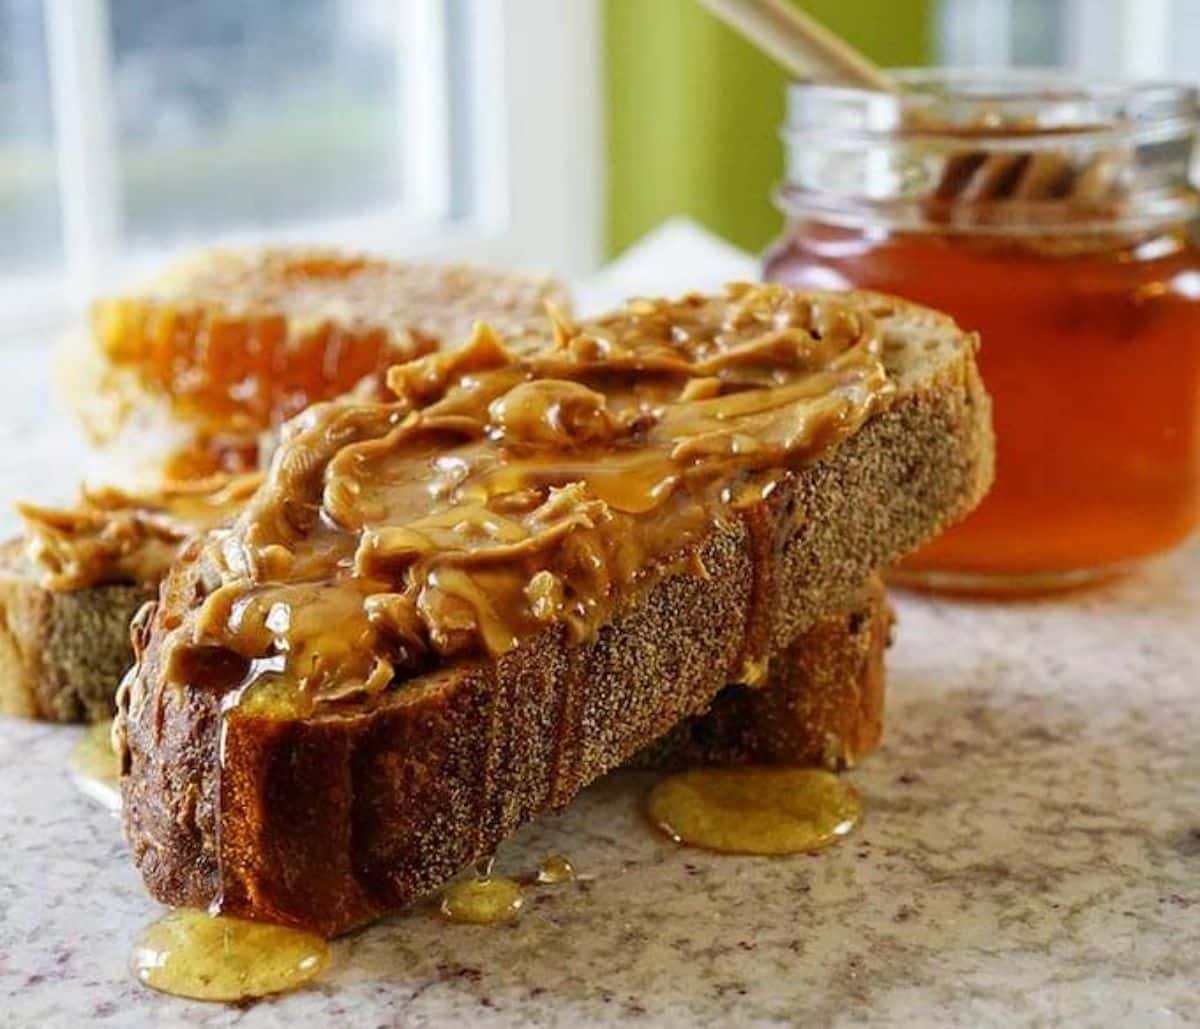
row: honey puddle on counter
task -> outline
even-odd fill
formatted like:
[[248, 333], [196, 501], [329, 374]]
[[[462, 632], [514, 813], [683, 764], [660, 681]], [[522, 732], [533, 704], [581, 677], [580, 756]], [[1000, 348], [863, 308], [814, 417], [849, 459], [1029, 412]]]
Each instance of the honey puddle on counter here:
[[494, 876], [489, 874], [461, 880], [451, 883], [444, 892], [439, 910], [442, 917], [449, 922], [483, 925], [494, 925], [516, 921], [524, 904], [524, 893], [520, 884], [512, 879]]
[[130, 966], [135, 977], [146, 986], [171, 995], [205, 1001], [236, 1002], [297, 989], [320, 974], [329, 964], [330, 953], [327, 941], [313, 934], [270, 924], [210, 914], [199, 910], [182, 908], [171, 911], [145, 928], [134, 944]]
[[112, 725], [111, 720], [88, 726], [81, 738], [70, 751], [68, 763], [74, 782], [83, 793], [112, 811], [119, 812], [121, 805], [119, 784], [120, 772], [118, 757], [112, 746], [111, 737]]
[[542, 859], [535, 875], [519, 880], [492, 875], [492, 860], [481, 862], [474, 876], [454, 881], [444, 890], [439, 908], [439, 915], [448, 922], [481, 925], [501, 925], [515, 922], [525, 905], [525, 885], [553, 886], [573, 882], [578, 877], [574, 865], [565, 855], [554, 853]]
[[536, 877], [536, 883], [543, 885], [558, 885], [574, 881], [578, 877], [573, 863], [565, 855], [554, 853], [544, 858], [540, 864]]
[[719, 852], [762, 855], [778, 855], [813, 851], [830, 845], [853, 830], [862, 817], [862, 800], [855, 786], [824, 770], [787, 768], [694, 769], [662, 780], [650, 791], [646, 808], [651, 821], [676, 842]]

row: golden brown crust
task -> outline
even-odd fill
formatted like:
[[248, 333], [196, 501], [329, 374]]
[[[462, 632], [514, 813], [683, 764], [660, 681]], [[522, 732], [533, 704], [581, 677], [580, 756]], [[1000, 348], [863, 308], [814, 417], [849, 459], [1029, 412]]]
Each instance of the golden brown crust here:
[[[307, 926], [333, 936], [426, 893], [540, 811], [566, 803], [582, 786], [621, 763], [683, 719], [706, 709], [722, 686], [740, 677], [749, 642], [768, 638], [775, 653], [829, 614], [850, 609], [864, 580], [973, 507], [990, 483], [993, 455], [989, 404], [974, 362], [974, 341], [961, 335], [921, 361], [909, 354], [896, 402], [821, 460], [786, 480], [766, 501], [709, 535], [699, 549], [708, 577], [674, 574], [614, 618], [585, 646], [570, 647], [560, 627], [535, 637], [498, 660], [460, 663], [414, 680], [367, 714], [272, 720], [240, 712], [219, 722], [216, 695], [200, 686], [164, 686], [161, 677], [144, 676], [129, 704], [127, 774], [123, 780], [126, 834], [149, 890], [167, 904], [216, 902], [229, 913]], [[163, 595], [187, 590], [186, 578], [175, 578]], [[145, 657], [153, 668], [161, 624]]]

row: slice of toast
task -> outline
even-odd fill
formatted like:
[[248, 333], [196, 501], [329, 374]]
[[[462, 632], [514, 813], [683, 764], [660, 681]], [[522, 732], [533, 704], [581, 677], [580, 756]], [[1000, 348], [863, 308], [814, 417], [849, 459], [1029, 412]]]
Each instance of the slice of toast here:
[[14, 539], [0, 546], [0, 713], [60, 722], [95, 721], [113, 717], [116, 685], [133, 661], [128, 628], [135, 611], [157, 594], [153, 586], [129, 582], [97, 585], [82, 590], [62, 591], [44, 586], [40, 572], [27, 557], [25, 539]]
[[[274, 568], [309, 568], [285, 548], [272, 549], [270, 525], [285, 533], [337, 520], [303, 521], [310, 495], [329, 496], [330, 467], [363, 426], [397, 426], [404, 416], [351, 407], [322, 412], [294, 427], [272, 467], [277, 487], [285, 480], [301, 492], [280, 509], [265, 489], [233, 532], [193, 546], [167, 579], [156, 614], [141, 627], [139, 666], [119, 701], [125, 828], [138, 868], [157, 899], [338, 934], [406, 904], [489, 852], [521, 823], [555, 806], [710, 704], [725, 683], [739, 681], [832, 613], [850, 610], [865, 579], [973, 508], [991, 481], [993, 454], [989, 404], [974, 361], [976, 340], [933, 311], [871, 294], [799, 297], [777, 289], [750, 297], [767, 308], [739, 342], [791, 355], [801, 311], [809, 312], [800, 334], [820, 348], [843, 327], [878, 324], [877, 354], [889, 385], [852, 419], [843, 404], [830, 432], [796, 464], [776, 467], [753, 501], [727, 506], [673, 552], [651, 584], [605, 609], [595, 632], [576, 639], [562, 622], [516, 639], [514, 647], [490, 654], [457, 654], [332, 696], [328, 706], [296, 710], [290, 683], [283, 703], [269, 685], [286, 660], [206, 644], [205, 619], [243, 588], [222, 579], [215, 555], [235, 553], [264, 531], [269, 544], [250, 579], [272, 596]], [[655, 344], [691, 346], [695, 322], [674, 324], [670, 308]], [[611, 321], [562, 334], [567, 342], [604, 337]], [[664, 311], [652, 304], [621, 316], [644, 326]], [[348, 436], [333, 440], [319, 419], [337, 416]], [[291, 618], [324, 617], [294, 596]], [[334, 658], [362, 662], [361, 646], [333, 653]], [[430, 384], [427, 367], [404, 373], [419, 386]], [[733, 302], [719, 323], [741, 325]], [[439, 643], [453, 649], [463, 636], [444, 634]], [[458, 608], [456, 627], [477, 628]]]
[[21, 502], [16, 508], [25, 522], [25, 535], [0, 545], [0, 712], [53, 721], [98, 721], [114, 715], [116, 684], [133, 662], [128, 627], [135, 610], [156, 596], [158, 585], [186, 537], [227, 521], [260, 481], [257, 472], [165, 485], [152, 493], [131, 494], [115, 489], [83, 490], [76, 506], [54, 509]]
[[[709, 764], [774, 763], [850, 765], [876, 746], [882, 729], [883, 659], [892, 618], [881, 581], [874, 578], [849, 614], [826, 618], [792, 644], [771, 665], [764, 687], [729, 686], [717, 697], [708, 713], [688, 720], [633, 759], [637, 767], [676, 768]], [[128, 626], [137, 610], [157, 595], [157, 585], [131, 582], [101, 583], [74, 590], [51, 589], [28, 557], [24, 538], [0, 544], [0, 713], [55, 722], [98, 722], [114, 716], [116, 687], [134, 661]]]

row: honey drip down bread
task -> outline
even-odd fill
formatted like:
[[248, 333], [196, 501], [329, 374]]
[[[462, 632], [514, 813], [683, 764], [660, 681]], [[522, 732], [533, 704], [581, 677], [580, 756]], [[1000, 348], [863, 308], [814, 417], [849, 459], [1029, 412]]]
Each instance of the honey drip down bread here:
[[974, 364], [976, 341], [938, 313], [872, 294], [797, 294], [778, 287], [733, 286], [721, 295], [644, 302], [578, 325], [559, 317], [543, 339], [509, 341], [484, 327], [462, 351], [421, 357], [388, 373], [395, 400], [319, 405], [289, 424], [263, 483], [232, 524], [191, 542], [164, 582], [157, 610], [137, 627], [138, 666], [122, 688], [119, 719], [125, 827], [140, 869], [158, 899], [339, 933], [432, 890], [538, 812], [565, 802], [580, 788], [705, 708], [728, 682], [761, 681], [772, 660], [822, 619], [852, 609], [868, 577], [970, 510], [991, 481], [990, 409]]

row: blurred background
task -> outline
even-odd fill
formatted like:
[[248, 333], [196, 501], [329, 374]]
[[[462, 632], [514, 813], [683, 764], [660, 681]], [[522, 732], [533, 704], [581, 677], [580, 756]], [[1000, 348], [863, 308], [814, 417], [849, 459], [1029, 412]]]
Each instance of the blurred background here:
[[[0, 328], [26, 330], [56, 323], [96, 291], [108, 290], [186, 247], [224, 241], [305, 240], [411, 255], [503, 261], [573, 275], [588, 272], [671, 216], [689, 216], [743, 248], [760, 249], [780, 223], [768, 197], [783, 163], [776, 130], [783, 111], [784, 75], [690, 0], [158, 0], [0, 0]], [[806, 0], [802, 5], [884, 65], [922, 64], [1064, 66], [1111, 76], [1200, 77], [1200, 0]]]

